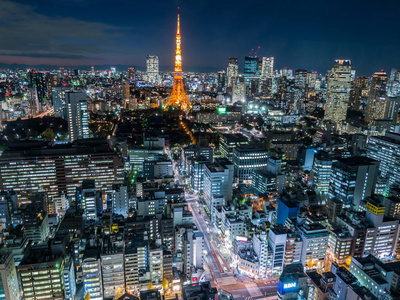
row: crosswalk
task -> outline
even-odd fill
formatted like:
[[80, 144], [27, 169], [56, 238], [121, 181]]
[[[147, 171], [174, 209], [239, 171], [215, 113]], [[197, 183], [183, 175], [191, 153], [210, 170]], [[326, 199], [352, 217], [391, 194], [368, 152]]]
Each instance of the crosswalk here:
[[256, 298], [254, 297], [259, 297], [263, 296], [262, 292], [260, 290], [257, 285], [258, 284], [252, 283], [246, 283], [245, 286], [249, 293], [251, 297]]

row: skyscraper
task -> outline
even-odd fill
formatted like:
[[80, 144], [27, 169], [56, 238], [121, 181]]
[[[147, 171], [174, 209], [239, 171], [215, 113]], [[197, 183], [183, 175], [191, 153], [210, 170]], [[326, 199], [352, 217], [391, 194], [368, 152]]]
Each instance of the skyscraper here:
[[164, 106], [164, 110], [168, 110], [170, 106], [174, 107], [178, 107], [185, 111], [191, 110], [192, 106], [186, 93], [185, 94], [183, 79], [182, 64], [181, 43], [180, 24], [179, 13], [177, 16], [177, 24], [176, 41], [175, 64], [174, 82], [172, 91], [170, 97]]
[[82, 92], [66, 92], [65, 96], [66, 108], [66, 114], [68, 125], [69, 132], [71, 141], [78, 139], [82, 139], [89, 138], [89, 132], [87, 102], [86, 98], [86, 94]]
[[148, 55], [146, 61], [147, 71], [146, 69], [147, 81], [150, 83], [154, 84], [158, 83], [159, 79], [159, 59], [157, 55]]
[[398, 69], [392, 69], [391, 72], [390, 78], [389, 78], [387, 86], [387, 96], [392, 97], [396, 97], [400, 96], [400, 68], [396, 68]]
[[365, 121], [371, 124], [375, 120], [380, 119], [384, 119], [385, 115], [386, 107], [388, 103], [386, 95], [387, 76], [386, 72], [381, 71], [374, 73], [370, 85], [370, 90], [369, 88], [367, 107], [365, 117]]
[[225, 88], [226, 84], [226, 72], [224, 70], [217, 72], [218, 79], [217, 77], [218, 81], [218, 88], [221, 89]]
[[127, 83], [122, 83], [121, 88], [121, 95], [123, 106], [125, 109], [129, 109], [130, 91], [130, 85]]
[[65, 100], [66, 96], [66, 92], [71, 88], [67, 87], [53, 87], [52, 90], [52, 97], [53, 101], [54, 113], [55, 117], [60, 117], [66, 119], [66, 108], [65, 110], [66, 105]]
[[383, 178], [387, 178], [390, 185], [396, 186], [400, 186], [400, 134], [386, 132], [385, 136], [371, 136], [368, 141], [367, 148], [367, 156], [380, 162], [379, 168], [380, 174]]
[[332, 69], [329, 73], [328, 78], [327, 99], [324, 120], [329, 121], [333, 123], [338, 124], [342, 122], [346, 119], [347, 112], [347, 108], [349, 100], [351, 83], [351, 61], [339, 59], [340, 60], [335, 60], [335, 62]]
[[227, 86], [230, 87], [232, 86], [238, 74], [238, 64], [237, 57], [229, 57], [229, 59], [227, 71]]
[[307, 78], [308, 74], [306, 69], [296, 69], [295, 74], [295, 80], [294, 101], [294, 111], [297, 112], [303, 110], [304, 106], [304, 102], [306, 94], [307, 82]]
[[10, 251], [6, 254], [1, 254], [0, 257], [0, 298], [6, 300], [20, 300], [20, 290], [18, 282], [18, 276], [16, 271], [15, 264], [12, 252]]
[[274, 58], [274, 57], [270, 56], [272, 57], [263, 57], [262, 61], [262, 65], [261, 76], [262, 80], [266, 80], [268, 78], [272, 78], [273, 76]]
[[366, 157], [349, 157], [351, 158], [339, 159], [332, 164], [332, 168], [329, 187], [329, 196], [338, 198], [341, 201], [346, 205], [354, 205], [355, 209], [358, 210], [360, 204], [363, 199], [370, 196], [374, 191], [377, 179], [379, 166], [379, 161]]
[[128, 78], [130, 82], [134, 82], [136, 79], [136, 68], [132, 66], [133, 67], [129, 67], [128, 70]]
[[245, 57], [244, 68], [244, 74], [246, 85], [249, 85], [251, 78], [256, 77], [258, 68], [259, 60], [257, 56], [247, 56]]
[[81, 190], [81, 207], [84, 213], [84, 218], [89, 219], [96, 220], [97, 218], [97, 211], [96, 194], [95, 181], [93, 180], [83, 180]]
[[232, 90], [232, 103], [239, 102], [237, 101], [244, 102], [245, 102], [246, 98], [246, 85], [244, 77], [241, 75], [242, 76], [237, 76], [233, 85]]

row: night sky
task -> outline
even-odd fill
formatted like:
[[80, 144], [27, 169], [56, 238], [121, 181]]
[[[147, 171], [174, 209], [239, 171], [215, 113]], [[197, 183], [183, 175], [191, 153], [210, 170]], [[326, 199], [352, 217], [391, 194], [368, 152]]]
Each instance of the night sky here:
[[141, 0], [22, 0], [16, 1], [0, 0], [0, 63], [66, 65], [133, 65], [143, 69], [147, 53], [159, 55], [161, 68], [165, 70], [173, 66], [177, 6], [181, 7], [181, 24], [184, 71], [215, 71], [226, 68], [229, 55], [239, 57], [239, 70], [243, 72], [243, 60], [252, 48], [261, 47], [258, 56], [275, 56], [275, 68], [305, 68], [323, 73], [332, 66], [334, 59], [339, 58], [351, 59], [358, 75], [370, 75], [375, 71], [383, 69], [389, 73], [391, 68], [400, 67], [400, 0], [349, 0], [345, 1], [309, 0], [275, 0], [245, 1], [199, 0], [195, 1]]

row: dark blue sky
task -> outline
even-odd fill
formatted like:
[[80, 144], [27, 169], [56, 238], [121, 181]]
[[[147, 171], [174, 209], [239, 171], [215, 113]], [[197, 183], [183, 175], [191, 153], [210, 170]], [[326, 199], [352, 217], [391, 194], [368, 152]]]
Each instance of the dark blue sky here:
[[239, 57], [239, 69], [243, 71], [243, 59], [251, 49], [260, 46], [259, 56], [274, 55], [276, 67], [305, 68], [323, 73], [332, 66], [334, 59], [339, 58], [351, 59], [358, 75], [371, 75], [374, 71], [383, 69], [389, 72], [391, 68], [400, 67], [400, 0], [349, 0], [345, 1], [283, 0], [238, 1], [206, 0], [200, 1], [134, 0], [0, 0], [0, 63], [72, 65], [110, 64], [144, 66], [147, 53], [159, 55], [161, 67], [172, 69], [174, 53], [174, 40], [177, 6], [181, 6], [181, 18], [184, 71], [199, 70], [216, 71], [226, 67], [229, 55]]

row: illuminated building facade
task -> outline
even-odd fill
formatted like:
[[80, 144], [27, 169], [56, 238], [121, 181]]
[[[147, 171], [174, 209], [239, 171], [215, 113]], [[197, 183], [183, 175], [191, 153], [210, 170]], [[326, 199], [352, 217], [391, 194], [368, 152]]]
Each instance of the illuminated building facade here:
[[378, 174], [379, 161], [365, 157], [351, 157], [349, 158], [339, 159], [332, 164], [332, 169], [328, 193], [330, 197], [336, 197], [346, 205], [354, 205], [355, 209], [358, 210], [361, 202], [364, 198], [368, 197], [373, 193]]
[[249, 143], [248, 139], [244, 136], [240, 134], [220, 134], [219, 149], [222, 158], [227, 158], [232, 161], [233, 151], [235, 147], [239, 146], [248, 145]]
[[54, 116], [66, 119], [66, 92], [71, 89], [70, 88], [64, 87], [53, 87], [52, 90], [52, 95], [54, 110]]
[[64, 194], [71, 197], [75, 195], [76, 189], [85, 179], [95, 179], [98, 184], [97, 189], [106, 192], [111, 192], [113, 183], [122, 183], [124, 179], [124, 174], [123, 163], [116, 153], [111, 149], [106, 140], [92, 140], [81, 140], [74, 143], [58, 143], [49, 144], [45, 142], [26, 142], [15, 145], [11, 145], [9, 149], [4, 151], [0, 159], [0, 188], [3, 190], [9, 190], [13, 189], [18, 195], [19, 201], [24, 202], [28, 200], [28, 196], [34, 192], [47, 192], [49, 197], [56, 196], [60, 194]]
[[104, 246], [102, 252], [101, 256], [102, 280], [103, 284], [104, 298], [109, 298], [118, 297], [125, 293], [125, 280], [124, 259], [123, 248], [118, 247], [109, 245], [110, 246]]
[[332, 167], [332, 160], [326, 152], [320, 152], [315, 156], [314, 161], [311, 172], [311, 180], [316, 192], [320, 194], [327, 194], [329, 189], [329, 184], [331, 175]]
[[268, 78], [272, 78], [273, 76], [274, 58], [274, 57], [270, 56], [272, 57], [263, 57], [262, 60], [262, 64], [261, 77], [264, 81], [265, 80]]
[[234, 169], [235, 175], [241, 181], [247, 180], [251, 180], [252, 172], [256, 170], [265, 169], [267, 165], [268, 159], [268, 151], [264, 148], [257, 148], [253, 146], [248, 145], [246, 146], [235, 147], [233, 150], [232, 161], [234, 165]]
[[378, 299], [384, 299], [391, 296], [387, 293], [391, 290], [391, 284], [394, 272], [391, 268], [384, 264], [375, 257], [371, 255], [365, 257], [352, 257], [352, 258], [349, 270], [352, 275], [356, 278], [360, 285], [366, 287], [374, 296], [379, 297]]
[[237, 76], [238, 76], [238, 62], [237, 57], [229, 57], [229, 59], [227, 71], [227, 86], [230, 87], [232, 86], [235, 81]]
[[55, 300], [58, 299], [64, 299], [64, 286], [63, 281], [64, 259], [60, 256], [52, 255], [49, 251], [47, 245], [36, 248], [32, 248], [29, 253], [24, 258], [18, 267], [18, 271], [21, 279], [21, 288], [24, 299], [28, 300], [47, 299]]
[[346, 119], [348, 103], [349, 103], [351, 83], [351, 64], [350, 60], [336, 60], [331, 71], [329, 72], [328, 79], [327, 95], [327, 99], [324, 118], [325, 121], [329, 121], [335, 124], [341, 123]]
[[286, 266], [283, 271], [279, 279], [278, 286], [277, 299], [280, 300], [303, 299], [308, 299], [308, 293], [309, 289], [308, 282], [308, 278], [304, 271], [304, 266], [300, 263], [293, 263]]
[[232, 198], [232, 189], [234, 168], [232, 163], [226, 159], [216, 159], [214, 163], [206, 163], [204, 167], [204, 197], [208, 206], [210, 211], [213, 211], [213, 201], [214, 195], [222, 195], [225, 197], [225, 201], [230, 201]]
[[153, 84], [157, 84], [159, 80], [159, 59], [157, 55], [148, 55], [146, 61], [146, 65], [147, 69], [146, 70], [147, 80], [148, 82]]
[[5, 254], [0, 254], [0, 299], [9, 300], [20, 300], [20, 289], [18, 280], [18, 276], [16, 270], [13, 255], [14, 254], [10, 251]]
[[310, 268], [322, 269], [325, 258], [328, 244], [329, 233], [325, 227], [319, 223], [313, 223], [311, 224], [304, 224], [299, 226], [299, 230], [301, 238], [303, 242], [302, 249], [301, 262], [306, 266]]
[[86, 94], [82, 92], [66, 92], [65, 96], [66, 110], [66, 116], [68, 125], [70, 140], [73, 141], [77, 139], [84, 139], [89, 138], [89, 127], [88, 122], [89, 118], [87, 105]]
[[244, 78], [241, 74], [240, 76], [237, 76], [233, 85], [232, 90], [232, 103], [239, 102], [245, 102], [246, 100], [246, 87], [245, 76]]
[[392, 69], [391, 72], [390, 77], [387, 84], [387, 96], [392, 97], [396, 97], [400, 96], [400, 69], [396, 68], [398, 69]]
[[97, 247], [95, 248], [86, 248], [82, 262], [82, 271], [84, 287], [85, 296], [88, 292], [90, 295], [90, 300], [103, 300], [102, 276], [101, 271], [101, 264]]
[[399, 236], [399, 232], [400, 228], [399, 224], [399, 220], [386, 218], [384, 215], [385, 211], [385, 207], [382, 205], [369, 200], [366, 207], [366, 219], [369, 225], [366, 231], [365, 243], [362, 257], [372, 254], [380, 259], [387, 259], [394, 256], [396, 250], [396, 246]]
[[167, 101], [164, 107], [164, 110], [168, 110], [171, 107], [178, 107], [182, 110], [187, 112], [192, 109], [192, 105], [189, 101], [187, 94], [185, 93], [183, 79], [182, 64], [181, 41], [180, 26], [179, 13], [178, 16], [177, 23], [176, 44], [175, 63], [174, 82], [172, 91], [170, 97]]
[[130, 82], [134, 82], [136, 79], [136, 68], [132, 66], [133, 67], [129, 67], [128, 70], [128, 78]]
[[386, 108], [388, 101], [387, 102], [386, 92], [387, 76], [386, 72], [374, 72], [370, 85], [370, 90], [369, 88], [367, 107], [365, 117], [366, 122], [371, 124], [374, 120], [379, 119], [385, 119], [385, 114]]
[[258, 69], [259, 61], [258, 57], [256, 56], [246, 56], [244, 62], [244, 75], [247, 86], [248, 85], [251, 79], [251, 78], [256, 77]]
[[367, 148], [367, 156], [380, 162], [379, 167], [380, 175], [385, 178], [388, 178], [389, 184], [396, 186], [400, 185], [400, 134], [392, 133], [386, 133], [385, 136], [371, 136], [368, 141]]

